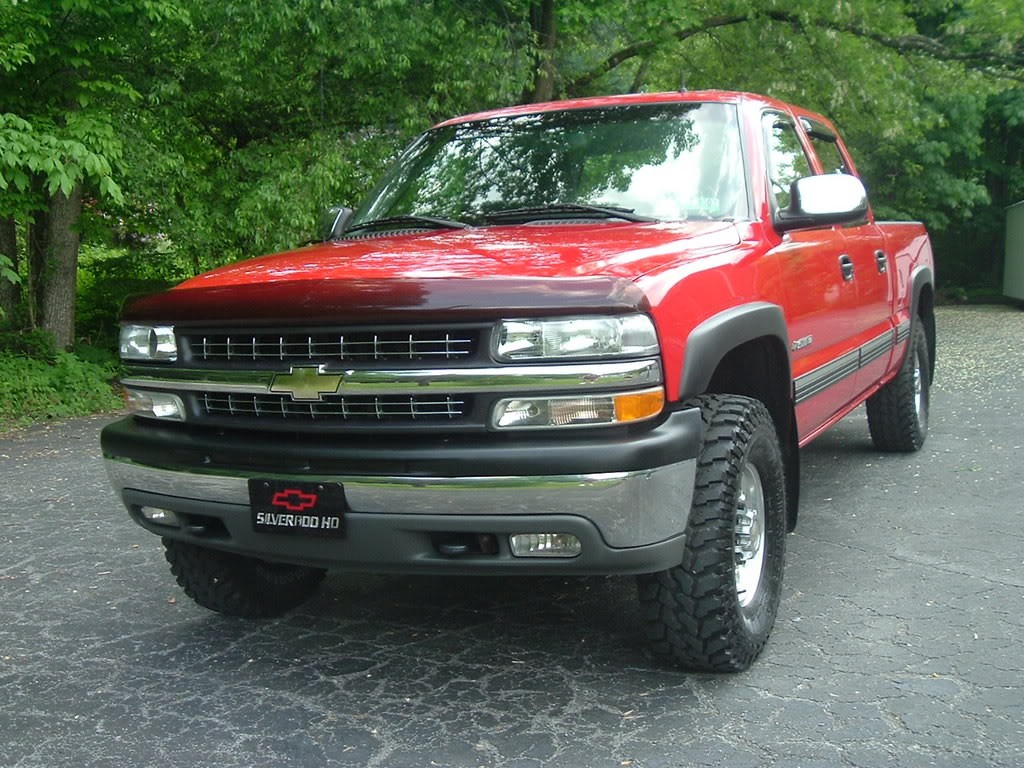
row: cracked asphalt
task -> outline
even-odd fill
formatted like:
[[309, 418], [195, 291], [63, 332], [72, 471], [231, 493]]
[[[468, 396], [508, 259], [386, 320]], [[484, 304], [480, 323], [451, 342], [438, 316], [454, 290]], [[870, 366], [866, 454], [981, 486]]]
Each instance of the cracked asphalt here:
[[98, 432], [107, 417], [55, 423], [0, 438], [0, 765], [6, 768], [73, 766], [380, 766], [384, 767], [769, 766], [1018, 766], [1024, 764], [1024, 555], [1020, 510], [1024, 447], [1024, 312], [1009, 308], [940, 308], [940, 356], [928, 442], [918, 455], [882, 455], [871, 448], [863, 411], [853, 414], [803, 452], [801, 524], [789, 539], [783, 601], [769, 648], [749, 672], [731, 676], [693, 675], [664, 666], [645, 654], [632, 579], [481, 579], [332, 575], [312, 602], [282, 619], [260, 622], [223, 618], [195, 606], [175, 587], [157, 540], [130, 522], [109, 488], [99, 456]]

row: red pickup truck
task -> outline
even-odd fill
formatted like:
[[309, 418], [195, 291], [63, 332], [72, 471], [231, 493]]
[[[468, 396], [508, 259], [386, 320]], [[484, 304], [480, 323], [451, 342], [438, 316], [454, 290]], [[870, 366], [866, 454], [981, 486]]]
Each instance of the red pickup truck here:
[[880, 450], [915, 451], [925, 439], [935, 348], [933, 261], [927, 234], [920, 223], [876, 223], [851, 158], [829, 120], [771, 99], [744, 93], [690, 92], [599, 98], [525, 106], [463, 117], [440, 124], [414, 141], [357, 211], [337, 208], [320, 244], [223, 267], [126, 306], [120, 338], [130, 416], [105, 428], [101, 443], [111, 479], [134, 521], [162, 538], [172, 571], [187, 594], [213, 611], [252, 617], [278, 614], [306, 600], [330, 568], [437, 574], [637, 574], [646, 632], [657, 652], [692, 669], [744, 670], [765, 646], [779, 606], [786, 532], [797, 524], [799, 449], [866, 400], [870, 434]]

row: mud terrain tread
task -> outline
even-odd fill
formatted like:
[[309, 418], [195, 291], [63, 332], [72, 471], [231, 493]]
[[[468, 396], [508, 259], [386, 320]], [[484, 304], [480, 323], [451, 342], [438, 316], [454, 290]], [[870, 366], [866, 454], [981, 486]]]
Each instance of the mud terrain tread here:
[[224, 552], [163, 538], [166, 558], [177, 581], [187, 595], [200, 605], [214, 611], [228, 615], [249, 618], [262, 618], [280, 615], [302, 603], [310, 597], [325, 576], [325, 570], [301, 566], [273, 564], [235, 554]]
[[[698, 398], [705, 429], [683, 559], [678, 567], [639, 577], [639, 594], [647, 635], [654, 651], [690, 669], [713, 672], [731, 672], [746, 669], [764, 648], [778, 603], [784, 543], [785, 507], [781, 452], [769, 412], [760, 402], [745, 397], [722, 395], [708, 395]], [[753, 633], [745, 625], [738, 608], [733, 568], [735, 512], [733, 502], [746, 449], [757, 430], [768, 430], [771, 437], [771, 481], [777, 533], [773, 538], [772, 581], [765, 586], [774, 591], [767, 604], [768, 628]]]
[[[874, 446], [879, 450], [891, 452], [915, 452], [923, 446], [927, 433], [928, 390], [930, 386], [927, 341], [921, 324], [917, 323], [914, 327], [905, 360], [897, 376], [867, 400], [866, 407], [869, 430]], [[915, 360], [920, 367], [925, 400], [925, 419], [923, 423], [919, 420], [915, 402], [914, 373]]]

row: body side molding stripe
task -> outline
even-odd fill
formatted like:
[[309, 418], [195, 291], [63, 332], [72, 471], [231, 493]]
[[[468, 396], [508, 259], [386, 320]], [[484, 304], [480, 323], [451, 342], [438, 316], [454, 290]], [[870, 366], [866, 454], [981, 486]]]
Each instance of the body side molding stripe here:
[[910, 322], [903, 322], [895, 329], [888, 330], [856, 349], [795, 379], [795, 401], [798, 405], [851, 376], [870, 363], [890, 353], [895, 347], [910, 336]]
[[911, 322], [907, 320], [900, 323], [896, 331], [896, 343], [899, 344], [905, 341], [910, 337], [911, 329]]

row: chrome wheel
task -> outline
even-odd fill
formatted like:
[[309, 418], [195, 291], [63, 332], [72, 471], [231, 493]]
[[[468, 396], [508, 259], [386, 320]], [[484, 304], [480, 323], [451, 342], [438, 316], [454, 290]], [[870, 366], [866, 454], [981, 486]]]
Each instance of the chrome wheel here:
[[918, 422], [921, 427], [926, 426], [928, 414], [927, 391], [924, 385], [923, 363], [919, 356], [915, 354], [915, 364], [913, 372], [914, 407]]
[[737, 595], [740, 607], [747, 607], [757, 595], [762, 577], [765, 551], [764, 542], [764, 491], [760, 475], [756, 467], [748, 461], [742, 469], [739, 479], [740, 486], [737, 500], [734, 549], [735, 555], [735, 564], [734, 569]]

